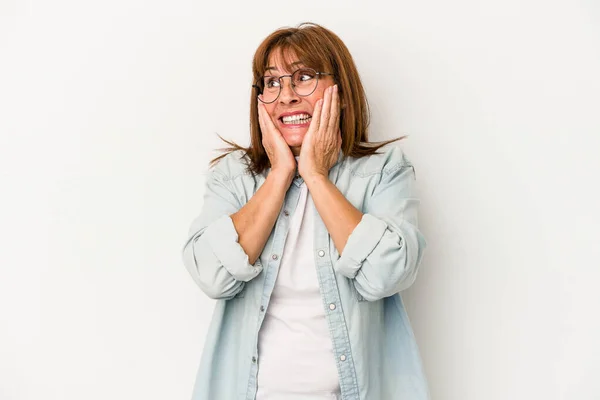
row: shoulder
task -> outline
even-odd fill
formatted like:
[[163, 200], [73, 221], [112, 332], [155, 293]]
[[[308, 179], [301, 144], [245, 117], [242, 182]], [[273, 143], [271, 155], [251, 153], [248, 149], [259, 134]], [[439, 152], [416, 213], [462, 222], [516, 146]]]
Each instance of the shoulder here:
[[236, 150], [227, 154], [222, 158], [212, 167], [211, 172], [219, 176], [225, 180], [232, 180], [243, 175], [251, 175], [251, 173], [248, 169], [249, 161], [243, 150]]
[[377, 153], [359, 158], [348, 158], [345, 167], [350, 170], [353, 175], [365, 177], [372, 175], [388, 175], [406, 167], [413, 167], [412, 163], [402, 149], [396, 144], [389, 144], [379, 149]]

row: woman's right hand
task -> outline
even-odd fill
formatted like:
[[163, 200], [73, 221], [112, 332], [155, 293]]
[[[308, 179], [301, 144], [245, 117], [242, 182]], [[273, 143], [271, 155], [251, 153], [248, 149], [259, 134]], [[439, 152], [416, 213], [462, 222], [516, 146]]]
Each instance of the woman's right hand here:
[[258, 107], [258, 112], [259, 122], [262, 134], [262, 143], [264, 147], [271, 164], [271, 172], [282, 176], [286, 178], [291, 182], [295, 173], [297, 164], [292, 152], [282, 135], [273, 122], [264, 105], [259, 102]]

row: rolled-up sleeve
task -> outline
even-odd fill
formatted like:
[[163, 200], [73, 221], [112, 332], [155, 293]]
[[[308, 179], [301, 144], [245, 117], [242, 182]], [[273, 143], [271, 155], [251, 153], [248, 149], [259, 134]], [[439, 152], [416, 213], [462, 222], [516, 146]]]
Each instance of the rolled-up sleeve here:
[[259, 258], [254, 265], [249, 263], [248, 257], [238, 241], [239, 237], [230, 216], [239, 210], [242, 206], [238, 200], [228, 178], [217, 169], [213, 169], [207, 178], [204, 202], [201, 213], [192, 223], [188, 234], [188, 238], [182, 250], [183, 261], [185, 266], [198, 286], [212, 299], [230, 299], [242, 290], [246, 282], [257, 276], [263, 270]]
[[335, 271], [351, 279], [358, 293], [366, 300], [373, 301], [393, 295], [409, 287], [414, 282], [427, 242], [418, 228], [418, 208], [420, 201], [415, 196], [415, 175], [413, 165], [403, 156], [402, 160], [382, 172], [380, 181], [366, 202], [365, 211], [361, 220], [349, 237], [341, 255], [334, 265]]

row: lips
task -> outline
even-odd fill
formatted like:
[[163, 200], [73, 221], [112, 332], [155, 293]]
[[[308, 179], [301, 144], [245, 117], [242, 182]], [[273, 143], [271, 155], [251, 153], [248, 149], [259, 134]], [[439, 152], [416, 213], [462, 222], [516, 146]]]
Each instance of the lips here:
[[308, 112], [298, 111], [294, 112], [285, 113], [281, 114], [279, 118], [278, 118], [281, 123], [285, 125], [303, 125], [311, 121], [311, 116]]

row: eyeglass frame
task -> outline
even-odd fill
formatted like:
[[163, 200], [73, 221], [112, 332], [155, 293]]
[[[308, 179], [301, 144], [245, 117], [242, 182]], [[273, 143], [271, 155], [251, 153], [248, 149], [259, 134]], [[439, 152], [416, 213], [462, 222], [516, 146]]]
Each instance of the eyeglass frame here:
[[[298, 71], [305, 69], [309, 69], [315, 72], [317, 77], [317, 81], [314, 88], [310, 93], [303, 95], [298, 94], [295, 89], [295, 86], [292, 81], [290, 82], [293, 92], [297, 95], [303, 97], [310, 96], [315, 91], [318, 86], [318, 80], [321, 75], [326, 76], [335, 76], [335, 73], [321, 72], [317, 71], [312, 68], [303, 67], [298, 69], [291, 74], [283, 75], [279, 76], [277, 79], [280, 85], [279, 88], [279, 92], [275, 99], [269, 102], [264, 101], [259, 97], [261, 93], [257, 96], [258, 100], [265, 104], [270, 104], [276, 101], [280, 97], [283, 86], [281, 79], [285, 77], [290, 77], [290, 81], [292, 76], [292, 75]], [[260, 92], [260, 87], [255, 84], [251, 86], [255, 89]], [[266, 77], [264, 76], [259, 79], [263, 79]]]

